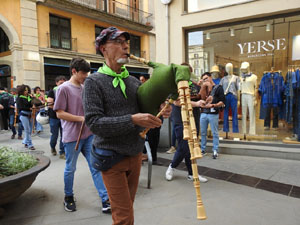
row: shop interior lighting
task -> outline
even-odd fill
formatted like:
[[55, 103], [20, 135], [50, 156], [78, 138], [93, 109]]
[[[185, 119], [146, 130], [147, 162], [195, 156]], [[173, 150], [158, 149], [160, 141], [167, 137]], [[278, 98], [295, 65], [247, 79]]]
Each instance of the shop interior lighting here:
[[209, 40], [210, 40], [210, 33], [208, 31], [206, 34], [206, 39]]
[[235, 36], [235, 33], [233, 28], [231, 28], [230, 31], [230, 35], [231, 37]]
[[271, 24], [269, 22], [266, 26], [266, 32], [267, 32], [271, 31]]
[[249, 34], [252, 34], [253, 32], [253, 26], [250, 26], [249, 29]]

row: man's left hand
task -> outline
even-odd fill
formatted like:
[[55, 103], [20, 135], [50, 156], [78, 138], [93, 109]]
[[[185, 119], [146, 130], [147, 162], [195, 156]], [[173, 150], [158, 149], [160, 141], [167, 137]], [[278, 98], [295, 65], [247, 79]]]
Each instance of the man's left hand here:
[[[163, 118], [169, 118], [171, 114], [172, 110], [172, 108], [170, 104], [168, 104], [168, 105], [162, 113]], [[160, 111], [166, 104], [166, 103], [162, 103], [160, 106]]]

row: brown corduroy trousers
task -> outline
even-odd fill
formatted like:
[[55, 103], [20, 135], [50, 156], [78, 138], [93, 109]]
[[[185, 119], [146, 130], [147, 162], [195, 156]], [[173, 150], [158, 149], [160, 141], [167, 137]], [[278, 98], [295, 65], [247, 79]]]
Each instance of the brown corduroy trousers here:
[[121, 161], [108, 170], [102, 172], [102, 177], [108, 193], [111, 206], [112, 212], [113, 225], [134, 225], [134, 214], [133, 205], [138, 186], [140, 171], [142, 162], [141, 159], [142, 154], [141, 153], [135, 156], [126, 157]]

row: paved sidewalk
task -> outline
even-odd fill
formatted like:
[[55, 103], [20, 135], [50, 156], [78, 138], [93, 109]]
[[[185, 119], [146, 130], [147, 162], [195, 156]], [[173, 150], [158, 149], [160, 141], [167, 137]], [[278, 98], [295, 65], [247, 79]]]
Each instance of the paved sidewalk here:
[[[196, 220], [196, 198], [193, 183], [186, 180], [187, 171], [176, 170], [174, 180], [170, 182], [166, 181], [164, 177], [166, 166], [153, 166], [151, 189], [147, 189], [147, 163], [143, 163], [138, 191], [135, 203], [135, 224], [142, 225], [192, 225], [197, 224], [212, 225], [251, 225], [255, 224], [266, 225], [300, 225], [300, 216], [298, 212], [300, 207], [300, 199], [270, 192], [209, 177], [209, 181], [201, 186], [202, 199], [207, 213], [207, 220], [203, 221]], [[101, 213], [100, 202], [93, 184], [85, 159], [81, 155], [79, 158], [74, 187], [78, 210], [72, 213], [63, 211], [63, 178], [64, 160], [50, 155], [49, 138], [49, 128], [46, 127], [45, 132], [32, 138], [37, 151], [44, 151], [46, 156], [50, 156], [51, 162], [49, 167], [39, 175], [31, 187], [16, 201], [5, 206], [6, 214], [0, 220], [0, 225], [111, 225], [111, 216]], [[198, 165], [277, 181], [295, 185], [299, 185], [299, 161], [285, 160], [227, 155], [220, 155], [219, 160], [212, 160], [209, 154], [202, 159], [198, 161]], [[24, 149], [20, 140], [10, 140], [10, 132], [0, 132], [0, 145], [8, 145], [18, 149]], [[174, 156], [159, 152], [159, 157], [168, 160]]]
[[[224, 171], [250, 176], [282, 183], [300, 186], [300, 161], [296, 160], [291, 160], [279, 159], [260, 157], [242, 156], [236, 155], [220, 154], [217, 160], [212, 159], [212, 154], [209, 153], [201, 159], [198, 160], [198, 165], [219, 170]], [[160, 152], [158, 155], [158, 157], [164, 158], [172, 160], [173, 154], [167, 154]]]

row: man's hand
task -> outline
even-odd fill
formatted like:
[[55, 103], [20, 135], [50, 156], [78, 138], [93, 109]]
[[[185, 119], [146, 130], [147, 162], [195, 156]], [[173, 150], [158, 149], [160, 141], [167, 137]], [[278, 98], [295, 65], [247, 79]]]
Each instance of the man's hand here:
[[[171, 114], [172, 110], [172, 108], [170, 104], [168, 104], [168, 105], [164, 110], [162, 113], [163, 118], [169, 118]], [[167, 103], [162, 103], [160, 106], [160, 110], [164, 108], [166, 104]]]
[[181, 107], [180, 102], [180, 100], [178, 99], [172, 103], [176, 106]]
[[197, 85], [201, 87], [203, 84], [204, 82], [201, 78], [197, 83]]
[[3, 110], [4, 109], [3, 105], [0, 104], [0, 110]]
[[132, 115], [132, 120], [134, 124], [145, 128], [154, 128], [159, 127], [163, 124], [162, 123], [160, 119], [156, 117], [151, 114], [147, 113], [137, 113]]

